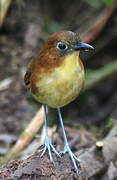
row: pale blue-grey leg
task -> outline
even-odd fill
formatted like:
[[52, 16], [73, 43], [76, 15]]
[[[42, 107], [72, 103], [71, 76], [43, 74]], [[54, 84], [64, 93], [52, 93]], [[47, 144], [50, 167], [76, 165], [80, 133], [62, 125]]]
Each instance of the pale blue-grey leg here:
[[46, 111], [47, 106], [45, 105], [43, 105], [44, 110], [44, 114], [45, 128], [45, 138], [44, 149], [41, 155], [41, 158], [45, 153], [47, 149], [49, 153], [49, 157], [52, 162], [53, 162], [53, 160], [51, 150], [58, 156], [60, 157], [59, 153], [58, 153], [52, 144], [50, 139], [48, 135], [48, 128], [47, 124]]
[[68, 142], [66, 135], [64, 126], [61, 113], [60, 108], [57, 108], [59, 118], [63, 133], [64, 141], [64, 149], [63, 153], [67, 153], [68, 152], [71, 159], [73, 163], [75, 169], [78, 173], [78, 169], [76, 161], [77, 162], [81, 162], [81, 160], [76, 157], [71, 150], [69, 145]]

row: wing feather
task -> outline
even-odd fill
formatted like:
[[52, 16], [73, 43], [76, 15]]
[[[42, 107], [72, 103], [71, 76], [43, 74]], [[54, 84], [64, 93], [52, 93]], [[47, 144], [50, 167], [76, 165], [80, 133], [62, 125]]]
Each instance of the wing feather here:
[[27, 70], [25, 75], [24, 76], [24, 82], [26, 87], [29, 88], [31, 87], [31, 73], [32, 75], [30, 65]]

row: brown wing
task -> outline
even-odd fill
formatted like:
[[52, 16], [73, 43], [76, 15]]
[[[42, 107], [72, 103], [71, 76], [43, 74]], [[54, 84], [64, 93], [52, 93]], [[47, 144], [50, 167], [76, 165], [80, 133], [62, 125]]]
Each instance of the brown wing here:
[[29, 88], [30, 88], [31, 84], [31, 73], [32, 75], [31, 71], [30, 66], [29, 66], [26, 73], [24, 77], [24, 82], [26, 87]]

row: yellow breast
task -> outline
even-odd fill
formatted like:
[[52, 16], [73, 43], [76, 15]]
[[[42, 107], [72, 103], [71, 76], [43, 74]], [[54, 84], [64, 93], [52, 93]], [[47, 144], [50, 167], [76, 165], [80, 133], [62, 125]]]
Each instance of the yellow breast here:
[[60, 67], [55, 68], [53, 72], [47, 77], [47, 73], [45, 76], [43, 73], [43, 77], [42, 79], [38, 84], [37, 82], [36, 86], [39, 90], [39, 93], [35, 96], [36, 95], [32, 95], [40, 102], [48, 105], [54, 108], [63, 106], [69, 103], [75, 99], [78, 95], [84, 83], [84, 69], [82, 64], [79, 58], [79, 52], [75, 52], [66, 56], [63, 62]]

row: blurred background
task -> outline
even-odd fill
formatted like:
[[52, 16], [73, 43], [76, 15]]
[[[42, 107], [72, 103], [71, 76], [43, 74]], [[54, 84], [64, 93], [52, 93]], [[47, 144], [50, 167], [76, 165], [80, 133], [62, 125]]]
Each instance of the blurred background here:
[[[5, 155], [8, 150], [16, 141], [18, 137], [30, 122], [35, 115], [35, 114], [41, 106], [41, 104], [37, 103], [31, 96], [30, 92], [25, 88], [23, 80], [27, 65], [31, 60], [37, 51], [39, 51], [43, 43], [51, 33], [61, 30], [70, 30], [79, 33], [81, 40], [94, 46], [95, 50], [92, 52], [81, 52], [80, 56], [83, 61], [86, 71], [86, 82], [83, 90], [78, 98], [70, 104], [62, 108], [62, 111], [66, 128], [69, 138], [73, 138], [78, 132], [82, 137], [82, 143], [84, 147], [95, 142], [98, 139], [102, 139], [114, 125], [116, 123], [117, 113], [117, 13], [116, 8], [117, 2], [113, 0], [58, 0], [4, 0], [0, 0], [0, 155]], [[49, 125], [52, 127], [59, 124], [55, 110], [50, 109], [48, 117]], [[57, 131], [57, 136], [61, 134], [60, 130]], [[59, 144], [63, 140], [58, 140]], [[40, 130], [37, 134], [41, 134]], [[56, 136], [53, 141], [56, 141]]]

